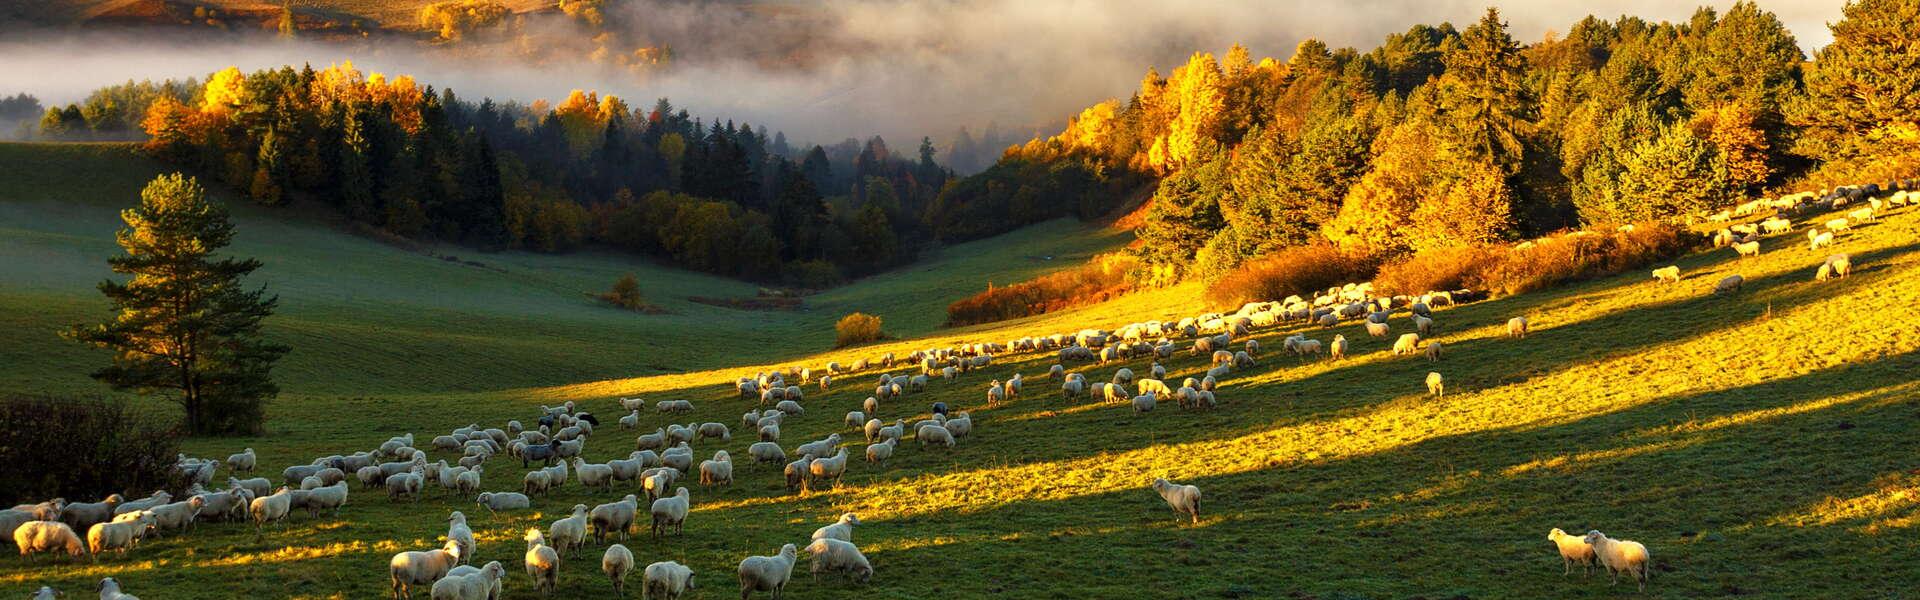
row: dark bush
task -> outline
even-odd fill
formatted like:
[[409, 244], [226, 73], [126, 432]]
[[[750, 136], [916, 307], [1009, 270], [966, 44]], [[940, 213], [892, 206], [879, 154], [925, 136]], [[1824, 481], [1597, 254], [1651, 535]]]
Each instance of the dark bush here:
[[169, 484], [169, 473], [178, 453], [178, 433], [173, 430], [156, 427], [128, 411], [124, 403], [94, 399], [12, 395], [0, 399], [0, 467], [0, 506], [63, 497], [73, 501], [94, 501], [116, 492], [141, 496]]

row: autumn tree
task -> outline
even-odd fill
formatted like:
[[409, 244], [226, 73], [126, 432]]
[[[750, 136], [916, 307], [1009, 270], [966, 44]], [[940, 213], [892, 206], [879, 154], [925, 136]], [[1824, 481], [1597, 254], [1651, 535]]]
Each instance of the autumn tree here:
[[1701, 212], [1718, 206], [1726, 196], [1726, 171], [1717, 159], [1712, 146], [1681, 126], [1665, 127], [1657, 138], [1639, 144], [1624, 164], [1619, 184], [1621, 208], [1616, 213], [1620, 221], [1631, 222], [1652, 219], [1668, 219]]
[[268, 297], [264, 289], [244, 290], [239, 280], [262, 265], [254, 259], [215, 258], [214, 253], [230, 244], [235, 230], [224, 209], [207, 201], [200, 186], [191, 178], [176, 174], [158, 177], [143, 190], [140, 204], [121, 213], [127, 225], [116, 237], [128, 255], [108, 260], [114, 272], [132, 276], [127, 282], [103, 281], [98, 288], [112, 303], [117, 316], [104, 324], [74, 326], [66, 335], [84, 344], [114, 351], [113, 363], [92, 375], [117, 389], [146, 393], [167, 392], [184, 408], [187, 429], [199, 434], [259, 433], [264, 417], [264, 403], [279, 393], [269, 374], [274, 364], [289, 348], [261, 339], [261, 323], [277, 307], [277, 297]]
[[1908, 173], [1920, 162], [1920, 77], [1920, 34], [1914, 29], [1914, 19], [1920, 12], [1920, 0], [1857, 0], [1846, 4], [1841, 20], [1832, 24], [1833, 42], [1822, 50], [1805, 73], [1806, 96], [1791, 111], [1792, 122], [1805, 129], [1795, 151], [1818, 159], [1839, 163], [1846, 169], [1865, 175]]

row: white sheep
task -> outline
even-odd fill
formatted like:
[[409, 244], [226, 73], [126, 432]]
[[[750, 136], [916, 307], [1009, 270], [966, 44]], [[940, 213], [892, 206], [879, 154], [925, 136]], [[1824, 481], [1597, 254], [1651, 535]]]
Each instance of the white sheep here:
[[1164, 478], [1155, 478], [1151, 484], [1151, 488], [1163, 498], [1176, 514], [1189, 515], [1193, 523], [1197, 523], [1202, 496], [1200, 488], [1190, 485], [1175, 484]]
[[338, 515], [338, 509], [348, 501], [349, 485], [345, 480], [331, 485], [310, 490], [305, 505], [310, 515], [315, 516], [324, 510], [333, 515]]
[[1371, 337], [1385, 337], [1390, 334], [1390, 326], [1385, 323], [1366, 322], [1365, 326], [1368, 333]]
[[1425, 379], [1426, 386], [1429, 394], [1435, 397], [1439, 397], [1443, 396], [1444, 388], [1443, 377], [1438, 372], [1430, 372]]
[[1626, 540], [1614, 540], [1597, 530], [1590, 530], [1585, 537], [1585, 541], [1591, 545], [1598, 562], [1608, 570], [1616, 586], [1618, 574], [1624, 572], [1635, 579], [1642, 592], [1649, 575], [1650, 554], [1645, 546], [1637, 542]]
[[605, 464], [594, 464], [585, 462], [583, 458], [575, 457], [573, 465], [575, 476], [582, 486], [590, 488], [600, 488], [604, 490], [610, 490], [614, 479], [614, 472], [612, 466]]
[[828, 481], [836, 486], [839, 479], [845, 472], [848, 460], [848, 455], [845, 448], [840, 448], [836, 454], [830, 457], [816, 459], [809, 464], [809, 473], [813, 482]]
[[732, 465], [728, 453], [724, 450], [716, 452], [712, 459], [703, 461], [699, 466], [701, 485], [730, 485], [732, 481]]
[[631, 551], [623, 545], [617, 543], [608, 547], [603, 554], [601, 566], [603, 572], [609, 577], [617, 596], [624, 596], [624, 588], [626, 579], [635, 566], [635, 558]]
[[1547, 536], [1548, 540], [1555, 543], [1560, 555], [1563, 559], [1563, 576], [1570, 575], [1572, 565], [1577, 564], [1582, 565], [1584, 571], [1590, 574], [1595, 555], [1594, 548], [1583, 537], [1570, 535], [1558, 528], [1553, 528]]
[[1760, 254], [1761, 246], [1758, 240], [1738, 243], [1733, 244], [1732, 247], [1741, 258], [1755, 257]]
[[855, 544], [844, 540], [828, 538], [816, 538], [807, 548], [811, 561], [810, 573], [816, 577], [822, 572], [833, 571], [845, 571], [856, 583], [865, 583], [871, 579], [873, 570], [869, 561], [859, 550]]
[[140, 512], [132, 521], [101, 523], [95, 523], [87, 531], [87, 549], [96, 561], [101, 553], [111, 550], [123, 554], [137, 544], [148, 534], [154, 531], [156, 527], [153, 517], [148, 513]]
[[1347, 353], [1348, 343], [1346, 339], [1343, 335], [1335, 335], [1329, 346], [1328, 354], [1330, 359], [1337, 360], [1343, 359]]
[[775, 442], [758, 442], [748, 447], [749, 454], [755, 463], [772, 463], [776, 464], [785, 462], [786, 458], [785, 451]]
[[257, 456], [252, 448], [247, 447], [242, 452], [230, 455], [226, 460], [226, 463], [231, 470], [237, 472], [250, 472], [255, 470], [257, 462]]
[[1436, 341], [1429, 343], [1425, 351], [1425, 357], [1431, 362], [1441, 360], [1443, 352], [1443, 343]]
[[1824, 247], [1829, 247], [1833, 245], [1834, 237], [1832, 232], [1821, 232], [1816, 235], [1814, 230], [1809, 230], [1809, 250], [1818, 250]]
[[660, 498], [654, 501], [651, 506], [652, 524], [652, 534], [657, 538], [665, 536], [668, 526], [672, 527], [675, 534], [683, 533], [684, 522], [690, 509], [690, 496], [686, 487], [679, 487], [673, 496]]
[[862, 524], [855, 513], [844, 513], [835, 523], [815, 529], [810, 539], [814, 540], [825, 539], [833, 539], [852, 542], [853, 527]]
[[96, 589], [99, 593], [101, 600], [139, 600], [139, 598], [133, 595], [124, 593], [118, 582], [111, 577], [105, 577], [96, 585]]
[[1847, 277], [1851, 271], [1851, 259], [1848, 254], [1842, 253], [1832, 255], [1827, 258], [1823, 264], [1822, 268], [1822, 272], [1829, 272], [1831, 277]]
[[782, 595], [784, 588], [791, 579], [791, 572], [796, 559], [797, 550], [795, 544], [785, 544], [776, 555], [768, 556], [749, 556], [738, 565], [738, 576], [743, 600], [756, 591], [769, 591], [776, 600]]
[[1659, 268], [1652, 271], [1653, 278], [1658, 281], [1670, 283], [1677, 283], [1680, 279], [1680, 271], [1678, 265], [1670, 265], [1670, 266]]
[[1516, 338], [1525, 338], [1529, 330], [1529, 322], [1527, 318], [1523, 316], [1517, 316], [1507, 320], [1507, 327], [1506, 336]]
[[865, 449], [866, 460], [871, 463], [879, 463], [884, 461], [891, 457], [897, 446], [897, 440], [889, 438], [875, 443], [870, 443]]
[[528, 496], [522, 493], [514, 492], [483, 492], [478, 495], [476, 499], [477, 504], [487, 508], [490, 512], [530, 508], [530, 500]]
[[64, 595], [64, 592], [60, 592], [48, 586], [41, 586], [29, 600], [55, 600]]
[[397, 473], [390, 475], [386, 478], [387, 493], [390, 501], [396, 500], [402, 496], [406, 496], [416, 503], [420, 497], [425, 477], [424, 467], [417, 467], [409, 472]]
[[256, 498], [250, 503], [249, 512], [256, 525], [257, 531], [262, 531], [266, 523], [282, 521], [286, 518], [291, 509], [292, 497], [291, 489], [283, 486], [273, 494]]
[[450, 571], [447, 576], [434, 583], [431, 589], [431, 599], [436, 600], [491, 600], [500, 597], [501, 581], [505, 575], [505, 568], [497, 561], [491, 561], [483, 567], [477, 568], [469, 566], [456, 567]]
[[[583, 504], [577, 504], [572, 508], [570, 517], [557, 520], [550, 525], [546, 537], [551, 539], [551, 544], [557, 554], [564, 554], [582, 547], [588, 535], [588, 507]], [[543, 544], [549, 543], [546, 539], [541, 539]], [[537, 534], [537, 529], [530, 532]]]
[[1392, 354], [1396, 356], [1416, 353], [1419, 347], [1420, 334], [1415, 333], [1408, 333], [1400, 336], [1392, 347]]
[[449, 527], [446, 537], [449, 543], [457, 546], [457, 555], [464, 561], [472, 556], [477, 546], [474, 534], [467, 522], [466, 516], [460, 511], [452, 511], [447, 519]]
[[35, 553], [64, 551], [72, 557], [77, 558], [86, 553], [86, 547], [77, 534], [66, 523], [55, 521], [47, 521], [35, 520], [22, 523], [12, 531], [12, 538], [22, 557], [28, 557]]
[[1433, 320], [1428, 317], [1420, 315], [1413, 315], [1413, 321], [1415, 325], [1416, 333], [1423, 337], [1430, 336], [1433, 324]]
[[916, 431], [916, 438], [923, 447], [931, 445], [939, 445], [949, 449], [955, 447], [955, 441], [950, 431], [941, 425], [928, 424], [919, 427]]
[[697, 589], [694, 572], [690, 568], [673, 561], [654, 562], [647, 566], [643, 574], [644, 579], [643, 596], [644, 600], [679, 600], [687, 591]]
[[1154, 409], [1157, 403], [1157, 398], [1155, 394], [1151, 393], [1146, 393], [1134, 397], [1131, 401], [1134, 410], [1136, 414], [1140, 414], [1150, 412]]
[[1716, 283], [1713, 292], [1715, 294], [1728, 293], [1739, 290], [1742, 286], [1744, 282], [1744, 278], [1738, 274], [1733, 274], [1725, 277]]
[[529, 528], [523, 537], [527, 544], [527, 549], [523, 557], [524, 567], [530, 578], [534, 580], [537, 589], [543, 594], [550, 594], [556, 587], [562, 562], [558, 550], [548, 545], [537, 528]]
[[416, 586], [427, 586], [430, 591], [435, 582], [447, 576], [448, 572], [463, 559], [462, 550], [454, 540], [448, 540], [441, 549], [422, 551], [408, 551], [395, 554], [389, 561], [390, 585], [392, 598], [412, 598], [411, 593]]

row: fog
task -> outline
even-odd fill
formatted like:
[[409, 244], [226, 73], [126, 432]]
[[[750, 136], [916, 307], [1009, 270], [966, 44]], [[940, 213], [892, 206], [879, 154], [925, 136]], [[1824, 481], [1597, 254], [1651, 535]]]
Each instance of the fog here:
[[[1258, 56], [1286, 57], [1304, 36], [1365, 50], [1414, 24], [1448, 21], [1463, 29], [1484, 11], [1485, 0], [1272, 0], [1268, 1], [1024, 0], [955, 0], [911, 3], [875, 0], [716, 2], [629, 0], [607, 14], [615, 39], [672, 47], [670, 66], [635, 69], [587, 59], [601, 43], [558, 14], [519, 22], [511, 35], [455, 45], [453, 49], [390, 36], [383, 42], [285, 41], [262, 35], [115, 33], [99, 30], [15, 30], [0, 38], [0, 95], [25, 90], [49, 104], [76, 101], [97, 86], [128, 80], [198, 77], [231, 64], [246, 70], [306, 62], [319, 66], [350, 59], [364, 71], [411, 74], [424, 83], [453, 88], [465, 98], [558, 99], [576, 87], [617, 94], [641, 107], [664, 95], [699, 116], [733, 119], [784, 131], [798, 144], [882, 134], [899, 146], [924, 134], [942, 139], [964, 125], [978, 132], [990, 122], [1014, 128], [1052, 127], [1088, 103], [1131, 94], [1150, 65], [1165, 74], [1196, 50], [1220, 52], [1237, 40]], [[1666, 0], [1508, 1], [1502, 10], [1516, 39], [1533, 42], [1589, 13], [1607, 18], [1628, 13], [1653, 20], [1685, 20], [1696, 4]], [[1763, 0], [1760, 4], [1780, 17], [1809, 52], [1830, 41], [1826, 23], [1838, 19], [1843, 2]], [[1708, 2], [1724, 11], [1731, 1]]]

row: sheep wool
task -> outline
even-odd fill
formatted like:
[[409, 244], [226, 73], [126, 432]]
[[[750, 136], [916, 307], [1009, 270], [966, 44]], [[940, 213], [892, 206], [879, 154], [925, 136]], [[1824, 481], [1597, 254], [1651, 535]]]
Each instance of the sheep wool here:
[[1176, 484], [1164, 478], [1157, 478], [1152, 481], [1151, 488], [1159, 494], [1175, 513], [1189, 516], [1193, 523], [1198, 523], [1202, 494], [1197, 486]]
[[1558, 528], [1553, 528], [1547, 536], [1548, 540], [1555, 543], [1560, 555], [1563, 559], [1563, 576], [1571, 574], [1571, 567], [1577, 564], [1583, 566], [1583, 570], [1590, 574], [1595, 555], [1593, 547], [1583, 537], [1570, 535]]
[[1624, 572], [1637, 581], [1640, 590], [1644, 591], [1645, 583], [1650, 575], [1649, 570], [1650, 555], [1645, 545], [1632, 541], [1611, 539], [1598, 530], [1590, 530], [1584, 539], [1592, 548], [1596, 558], [1609, 572], [1615, 584], [1620, 573]]

